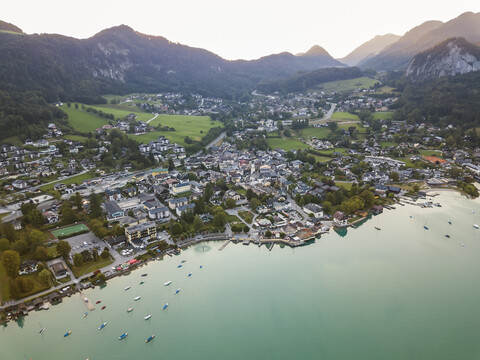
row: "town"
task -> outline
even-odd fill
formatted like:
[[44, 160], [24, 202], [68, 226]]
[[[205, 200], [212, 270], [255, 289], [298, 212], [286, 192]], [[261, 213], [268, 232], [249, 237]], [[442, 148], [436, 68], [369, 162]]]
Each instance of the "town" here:
[[[10, 319], [34, 309], [44, 308], [77, 290], [96, 285], [145, 262], [173, 254], [183, 247], [208, 240], [223, 241], [222, 249], [231, 242], [272, 247], [277, 244], [295, 247], [306, 245], [330, 230], [342, 231], [403, 203], [412, 203], [421, 206], [441, 206], [423, 200], [431, 190], [455, 189], [470, 197], [479, 197], [473, 182], [480, 180], [480, 149], [476, 132], [461, 134], [461, 130], [450, 124], [442, 128], [424, 121], [394, 120], [392, 108], [397, 100], [395, 96], [376, 96], [372, 89], [356, 89], [347, 93], [319, 91], [281, 96], [248, 95], [235, 102], [193, 94], [134, 94], [109, 100], [112, 106], [129, 106], [130, 111], [78, 104], [55, 104], [69, 114], [69, 124], [50, 123], [40, 138], [23, 139], [21, 144], [0, 145], [1, 208], [2, 296], [3, 319]], [[75, 113], [94, 118], [90, 129], [78, 129], [73, 121]], [[200, 123], [203, 127], [196, 133], [192, 132]], [[186, 119], [192, 123], [181, 128]]]

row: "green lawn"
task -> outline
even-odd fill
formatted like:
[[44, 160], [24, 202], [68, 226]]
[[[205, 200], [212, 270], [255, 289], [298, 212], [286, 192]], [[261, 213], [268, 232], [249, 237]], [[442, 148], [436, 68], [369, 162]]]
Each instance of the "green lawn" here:
[[323, 83], [314, 87], [317, 89], [321, 89], [328, 92], [332, 91], [341, 92], [350, 91], [354, 90], [358, 88], [364, 89], [368, 89], [372, 86], [378, 82], [378, 80], [365, 77], [358, 78], [344, 80]]
[[109, 124], [109, 120], [100, 117], [94, 114], [81, 110], [81, 108], [77, 109], [76, 110], [73, 104], [69, 109], [66, 105], [62, 105], [61, 109], [68, 114], [68, 121], [71, 126], [77, 131], [88, 133], [89, 132], [93, 132], [95, 129], [100, 128], [104, 125]]
[[251, 224], [252, 224], [253, 218], [254, 216], [252, 212], [244, 211], [239, 211], [238, 213], [239, 215], [246, 223]]
[[331, 157], [321, 156], [310, 154], [308, 154], [314, 157], [317, 162], [327, 162], [333, 159]]
[[334, 112], [332, 115], [331, 120], [359, 120], [359, 119], [358, 115], [349, 113], [347, 112]]
[[237, 217], [239, 216], [227, 214], [227, 222], [232, 224], [232, 223], [236, 224], [234, 223], [242, 223], [240, 219]]
[[301, 137], [308, 138], [315, 137], [319, 139], [323, 139], [327, 138], [328, 134], [331, 132], [329, 128], [325, 127], [318, 128], [314, 127], [310, 127], [302, 129], [298, 132]]
[[153, 118], [154, 116], [153, 114], [140, 111], [137, 107], [124, 105], [117, 105], [111, 104], [113, 105], [94, 105], [92, 106], [86, 105], [87, 107], [91, 107], [102, 111], [106, 113], [113, 114], [115, 117], [115, 119], [125, 119], [131, 112], [137, 115], [136, 120], [145, 122]]
[[23, 143], [18, 136], [10, 136], [12, 137], [5, 138], [1, 140], [3, 142], [1, 143], [10, 144], [16, 146], [22, 146], [23, 144]]
[[384, 86], [380, 88], [374, 93], [379, 94], [395, 93], [394, 88], [389, 86]]
[[86, 263], [79, 267], [77, 267], [73, 266], [72, 270], [74, 274], [77, 278], [84, 275], [95, 271], [109, 265], [113, 263], [113, 259], [111, 257], [108, 259], [104, 260], [100, 257], [98, 262], [90, 262]]
[[375, 112], [371, 114], [375, 120], [385, 119], [384, 120], [392, 119], [394, 114], [394, 112]]
[[53, 189], [54, 185], [57, 183], [62, 183], [66, 185], [74, 184], [81, 184], [83, 181], [94, 177], [93, 173], [88, 172], [83, 174], [82, 174], [65, 179], [56, 181], [47, 185], [40, 186], [39, 188], [44, 191]]
[[62, 137], [65, 139], [70, 139], [68, 140], [78, 141], [84, 143], [85, 143], [87, 139], [88, 138], [83, 136], [77, 135], [66, 135]]
[[141, 135], [136, 136], [131, 134], [132, 138], [139, 142], [148, 143], [149, 141], [156, 140], [160, 136], [164, 136], [172, 142], [182, 145], [186, 145], [184, 138], [187, 136], [196, 141], [200, 141], [212, 127], [223, 127], [223, 123], [219, 121], [214, 121], [208, 116], [196, 116], [174, 115], [162, 115], [164, 114], [158, 116], [155, 120], [152, 120], [149, 124], [153, 126], [167, 126], [175, 129], [175, 131], [156, 131]]
[[383, 148], [391, 146], [396, 146], [397, 144], [397, 143], [389, 141], [380, 141], [379, 145]]
[[442, 157], [442, 151], [438, 150], [430, 149], [426, 150], [420, 150], [418, 151], [420, 156], [431, 156]]
[[352, 182], [336, 181], [335, 180], [335, 185], [339, 187], [341, 187], [348, 191], [350, 191], [352, 187], [353, 183]]
[[268, 144], [271, 149], [281, 148], [287, 151], [292, 150], [305, 149], [310, 147], [306, 144], [298, 140], [290, 139], [274, 138], [270, 138], [266, 140]]

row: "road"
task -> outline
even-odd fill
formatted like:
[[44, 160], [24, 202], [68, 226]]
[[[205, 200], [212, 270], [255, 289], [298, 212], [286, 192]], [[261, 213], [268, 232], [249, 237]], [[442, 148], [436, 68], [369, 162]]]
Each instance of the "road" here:
[[155, 114], [155, 116], [147, 121], [145, 122], [148, 124], [153, 120], [157, 118], [159, 115], [160, 114]]
[[327, 123], [330, 119], [334, 112], [336, 107], [336, 103], [327, 103], [331, 105], [331, 108], [323, 118], [318, 120], [313, 120], [308, 123], [312, 124], [322, 124]]
[[[208, 149], [216, 144], [220, 141], [226, 136], [226, 132], [223, 132], [215, 139], [208, 144], [205, 148]], [[193, 156], [195, 157], [200, 155], [202, 152], [203, 151], [198, 151], [198, 152], [192, 155]]]

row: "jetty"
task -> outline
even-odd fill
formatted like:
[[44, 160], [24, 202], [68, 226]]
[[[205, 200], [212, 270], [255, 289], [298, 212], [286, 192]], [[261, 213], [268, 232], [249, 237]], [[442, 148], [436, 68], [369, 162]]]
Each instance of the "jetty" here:
[[94, 306], [88, 298], [83, 291], [80, 291], [80, 295], [84, 303], [90, 311], [95, 310], [95, 308]]
[[231, 242], [230, 238], [228, 241], [227, 239], [218, 250], [221, 251]]
[[272, 242], [269, 248], [269, 250], [270, 252], [273, 248], [275, 243], [273, 242]]

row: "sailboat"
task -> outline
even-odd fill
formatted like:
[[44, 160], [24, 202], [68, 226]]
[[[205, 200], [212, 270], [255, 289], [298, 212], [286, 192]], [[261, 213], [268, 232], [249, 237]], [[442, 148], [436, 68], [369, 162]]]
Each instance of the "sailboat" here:
[[39, 331], [40, 334], [44, 333], [47, 329], [45, 328], [41, 328]]

